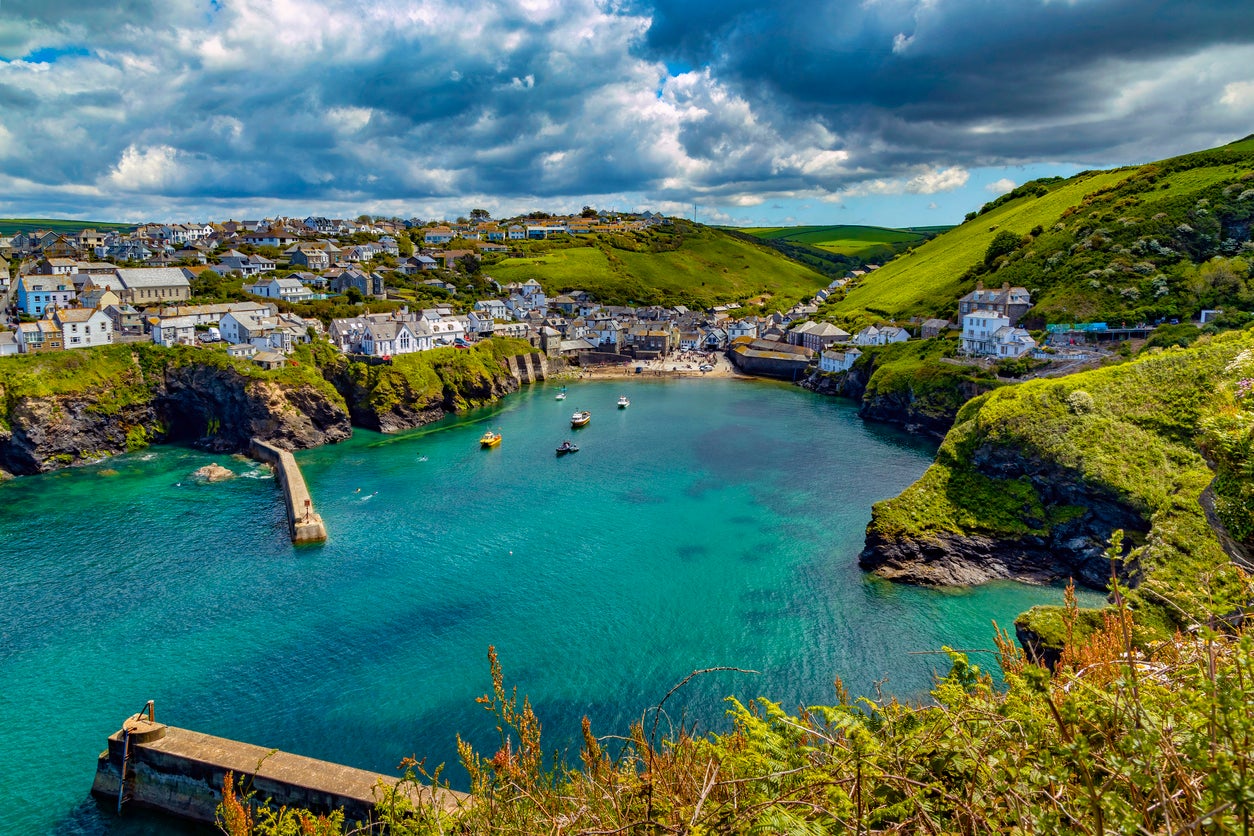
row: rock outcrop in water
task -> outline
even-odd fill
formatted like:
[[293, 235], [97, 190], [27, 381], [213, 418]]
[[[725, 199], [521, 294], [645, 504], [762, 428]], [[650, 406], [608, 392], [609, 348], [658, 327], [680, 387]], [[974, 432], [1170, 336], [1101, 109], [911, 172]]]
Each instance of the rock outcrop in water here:
[[890, 345], [889, 350], [868, 349], [861, 359], [846, 372], [832, 373], [816, 372], [801, 383], [803, 387], [820, 394], [851, 398], [859, 403], [859, 415], [865, 420], [901, 425], [941, 438], [953, 423], [961, 405], [992, 387], [991, 379], [977, 379], [974, 373], [983, 370], [941, 363], [937, 358], [920, 362], [915, 357], [902, 364]]

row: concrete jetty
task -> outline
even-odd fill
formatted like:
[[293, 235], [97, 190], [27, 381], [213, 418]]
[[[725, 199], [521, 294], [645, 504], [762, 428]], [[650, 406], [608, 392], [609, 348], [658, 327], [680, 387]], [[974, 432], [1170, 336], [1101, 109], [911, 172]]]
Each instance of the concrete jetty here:
[[[384, 788], [396, 787], [398, 778], [156, 723], [150, 703], [146, 710], [125, 720], [123, 727], [108, 738], [108, 748], [99, 756], [92, 794], [111, 807], [116, 804], [120, 813], [127, 804], [141, 805], [195, 821], [213, 822], [227, 771], [256, 792], [256, 799], [322, 814], [342, 809], [348, 822], [373, 820], [376, 803], [383, 798]], [[414, 804], [437, 805], [447, 813], [466, 808], [472, 798], [463, 793], [406, 783], [400, 789]]]
[[298, 465], [291, 453], [255, 438], [251, 440], [250, 451], [254, 458], [274, 466], [277, 478], [283, 491], [292, 541], [296, 544], [324, 542], [327, 538], [326, 528], [321, 517], [315, 512], [309, 492]]

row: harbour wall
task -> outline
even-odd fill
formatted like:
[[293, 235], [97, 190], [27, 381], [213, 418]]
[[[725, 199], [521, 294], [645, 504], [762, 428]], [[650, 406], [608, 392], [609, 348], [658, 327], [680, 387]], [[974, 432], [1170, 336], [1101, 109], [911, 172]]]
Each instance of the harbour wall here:
[[548, 375], [548, 363], [546, 358], [542, 353], [534, 352], [532, 353], [506, 358], [505, 365], [510, 374], [521, 384], [525, 384], [545, 380]]
[[284, 496], [292, 542], [296, 544], [319, 543], [327, 540], [327, 532], [322, 519], [316, 512], [302, 474], [292, 454], [254, 437], [249, 445], [252, 456], [260, 461], [273, 465]]
[[284, 805], [324, 815], [342, 808], [347, 822], [373, 820], [376, 802], [384, 798], [387, 789], [396, 788], [416, 805], [437, 805], [449, 813], [470, 804], [471, 796], [449, 790], [435, 789], [412, 782], [399, 783], [398, 778], [161, 724], [142, 712], [127, 719], [122, 728], [109, 737], [107, 749], [99, 757], [91, 793], [104, 804], [122, 811], [128, 803], [161, 810], [179, 817], [204, 822], [214, 822], [227, 772], [232, 773], [236, 782], [243, 780], [243, 795], [253, 789], [257, 800], [269, 799], [275, 807]]

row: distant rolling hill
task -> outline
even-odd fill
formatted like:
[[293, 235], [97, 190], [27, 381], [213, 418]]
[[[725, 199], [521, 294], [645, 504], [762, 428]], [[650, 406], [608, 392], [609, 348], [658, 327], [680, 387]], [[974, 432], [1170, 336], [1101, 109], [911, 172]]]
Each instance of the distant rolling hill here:
[[785, 309], [827, 285], [830, 279], [803, 264], [786, 258], [768, 245], [714, 228], [676, 219], [672, 224], [645, 231], [577, 239], [567, 242], [546, 241], [524, 244], [526, 257], [484, 262], [483, 272], [502, 283], [537, 280], [551, 296], [574, 288], [588, 291], [605, 304], [683, 304], [693, 308], [747, 301]]
[[886, 260], [911, 247], [918, 245], [951, 227], [892, 228], [852, 225], [832, 225], [828, 226], [809, 226], [742, 228], [739, 231], [770, 241], [786, 241], [810, 246], [832, 253], [866, 262]]
[[823, 312], [831, 318], [852, 323], [879, 320], [904, 320], [914, 316], [953, 316], [957, 298], [981, 281], [990, 286], [1008, 283], [1029, 288], [1037, 305], [1030, 316], [1037, 322], [1113, 320], [1144, 321], [1193, 316], [1203, 307], [1249, 310], [1254, 289], [1249, 263], [1254, 253], [1250, 232], [1254, 222], [1254, 136], [1225, 146], [1143, 165], [1029, 182], [968, 215], [968, 221], [882, 266]]
[[135, 224], [126, 224], [114, 222], [56, 219], [12, 219], [0, 218], [0, 237], [8, 237], [19, 233], [40, 230], [49, 230], [62, 233], [77, 233], [85, 229], [129, 231], [135, 229]]

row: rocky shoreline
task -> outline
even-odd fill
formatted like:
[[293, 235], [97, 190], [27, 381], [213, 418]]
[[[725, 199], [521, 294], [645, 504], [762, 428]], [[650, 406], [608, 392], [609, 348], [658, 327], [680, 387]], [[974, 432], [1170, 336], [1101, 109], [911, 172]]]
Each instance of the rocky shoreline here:
[[[146, 372], [138, 355], [122, 380], [69, 393], [15, 397], [0, 424], [0, 479], [37, 474], [96, 461], [155, 443], [184, 442], [211, 452], [245, 453], [253, 437], [292, 451], [338, 442], [350, 437], [354, 426], [384, 432], [397, 432], [429, 424], [456, 410], [457, 404], [489, 402], [518, 389], [522, 382], [516, 371], [503, 362], [485, 378], [445, 381], [435, 397], [415, 395], [401, 374], [375, 373], [370, 387], [349, 362], [322, 369], [324, 380], [293, 384], [244, 374], [231, 366], [171, 362]], [[116, 408], [110, 402], [123, 387], [129, 392], [128, 403]], [[543, 377], [545, 366], [542, 360], [532, 363]], [[381, 386], [390, 394], [386, 400], [377, 396]], [[7, 395], [0, 385], [0, 400]]]

